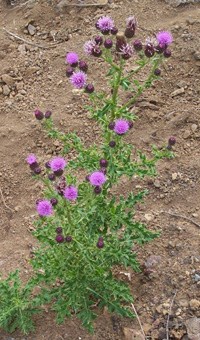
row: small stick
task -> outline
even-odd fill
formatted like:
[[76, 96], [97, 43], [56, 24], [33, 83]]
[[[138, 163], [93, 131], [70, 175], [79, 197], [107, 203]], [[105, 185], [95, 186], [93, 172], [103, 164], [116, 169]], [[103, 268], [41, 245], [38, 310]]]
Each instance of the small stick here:
[[199, 224], [192, 219], [189, 218], [185, 216], [178, 214], [165, 211], [161, 211], [161, 213], [168, 214], [172, 216], [177, 218], [181, 218], [186, 220], [192, 223], [198, 227], [200, 228], [200, 224]]
[[172, 299], [170, 306], [168, 315], [166, 325], [166, 340], [169, 340], [169, 320], [171, 313], [173, 304], [177, 293], [177, 291], [175, 291], [175, 293]]
[[132, 309], [133, 309], [136, 316], [139, 324], [140, 326], [141, 331], [144, 338], [144, 340], [146, 339], [146, 335], [145, 334], [140, 320], [137, 312], [133, 303], [131, 303]]
[[58, 44], [56, 44], [49, 46], [45, 46], [41, 45], [28, 41], [21, 37], [11, 32], [4, 28], [2, 29], [8, 34], [21, 41], [25, 42], [25, 43], [33, 46], [36, 47], [44, 49], [48, 49], [53, 48]]
[[9, 207], [6, 203], [3, 195], [2, 189], [0, 187], [0, 193], [2, 200], [3, 203], [5, 207], [11, 211], [12, 212], [14, 212], [14, 210]]

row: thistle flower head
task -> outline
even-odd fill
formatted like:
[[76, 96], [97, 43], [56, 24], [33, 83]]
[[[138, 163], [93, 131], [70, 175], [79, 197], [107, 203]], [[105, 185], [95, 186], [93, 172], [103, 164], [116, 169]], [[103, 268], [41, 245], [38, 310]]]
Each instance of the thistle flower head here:
[[33, 154], [31, 154], [27, 156], [26, 160], [29, 165], [32, 165], [37, 163], [37, 160], [35, 155]]
[[126, 24], [127, 28], [135, 29], [137, 26], [137, 21], [135, 17], [133, 16], [131, 16], [126, 19]]
[[79, 59], [78, 55], [74, 52], [69, 52], [68, 54], [67, 52], [66, 58], [66, 62], [70, 64], [72, 66], [76, 66], [78, 63]]
[[64, 197], [68, 200], [73, 201], [71, 200], [76, 200], [76, 199], [78, 195], [78, 191], [76, 187], [72, 186], [69, 186], [65, 188], [64, 193]]
[[129, 129], [129, 125], [128, 121], [127, 121], [123, 119], [118, 119], [115, 123], [115, 125], [114, 130], [116, 134], [121, 135], [125, 134]]
[[95, 47], [97, 44], [95, 40], [88, 40], [90, 41], [86, 41], [83, 47], [84, 51], [87, 55], [92, 55]]
[[99, 30], [103, 33], [107, 33], [115, 27], [113, 19], [108, 16], [103, 16], [99, 18], [96, 25]]
[[40, 216], [45, 217], [43, 216], [48, 216], [52, 215], [53, 212], [52, 205], [48, 200], [43, 200], [39, 202], [36, 206], [37, 211]]
[[100, 171], [97, 171], [93, 172], [90, 176], [89, 180], [92, 185], [96, 186], [100, 186], [105, 183], [106, 179], [105, 175], [101, 172]]
[[126, 43], [126, 44], [122, 46], [120, 50], [122, 57], [122, 58], [127, 59], [128, 59], [134, 54], [134, 50], [132, 46], [130, 44]]
[[75, 88], [80, 89], [84, 88], [85, 84], [86, 86], [87, 77], [86, 73], [85, 73], [82, 71], [76, 71], [78, 72], [74, 72], [70, 78], [70, 80], [72, 84]]
[[52, 171], [55, 172], [59, 171], [60, 170], [64, 170], [65, 167], [67, 163], [64, 158], [60, 157], [57, 157], [53, 158], [50, 162], [50, 166]]
[[160, 46], [165, 48], [172, 43], [173, 39], [173, 38], [170, 32], [166, 31], [162, 31], [158, 33], [157, 32], [156, 39], [157, 37], [157, 41]]

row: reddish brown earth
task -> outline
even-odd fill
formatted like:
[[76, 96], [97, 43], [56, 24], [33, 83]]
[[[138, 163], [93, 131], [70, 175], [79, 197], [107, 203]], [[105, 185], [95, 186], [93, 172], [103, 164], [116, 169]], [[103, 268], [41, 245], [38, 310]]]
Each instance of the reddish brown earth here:
[[[35, 201], [41, 193], [41, 186], [31, 178], [25, 159], [28, 153], [33, 152], [43, 161], [59, 151], [60, 145], [47, 138], [44, 132], [33, 116], [33, 110], [38, 107], [43, 110], [52, 109], [56, 126], [67, 132], [75, 130], [88, 142], [97, 138], [97, 128], [93, 126], [88, 114], [83, 109], [86, 97], [82, 98], [72, 90], [65, 75], [64, 57], [67, 51], [74, 50], [83, 56], [82, 47], [83, 42], [95, 34], [94, 22], [100, 15], [105, 14], [112, 16], [119, 27], [123, 25], [126, 16], [135, 15], [139, 23], [138, 36], [150, 36], [161, 29], [170, 30], [174, 36], [173, 55], [162, 69], [162, 78], [149, 90], [142, 97], [136, 109], [139, 118], [135, 123], [129, 140], [137, 147], [145, 149], [148, 153], [151, 144], [164, 145], [171, 134], [177, 137], [174, 160], [161, 160], [158, 165], [158, 175], [156, 179], [140, 181], [134, 179], [131, 184], [132, 188], [147, 187], [149, 192], [144, 205], [139, 206], [136, 216], [147, 223], [150, 229], [161, 231], [160, 238], [138, 249], [138, 255], [141, 263], [157, 260], [150, 274], [145, 271], [138, 274], [130, 273], [130, 282], [127, 275], [118, 271], [118, 275], [129, 283], [135, 299], [135, 306], [148, 339], [164, 339], [168, 313], [172, 302], [171, 315], [168, 326], [171, 339], [189, 339], [186, 329], [186, 320], [192, 317], [200, 318], [200, 227], [192, 222], [200, 223], [200, 155], [199, 142], [200, 138], [199, 109], [200, 84], [199, 80], [200, 60], [200, 7], [198, 3], [181, 6], [174, 8], [162, 0], [124, 1], [115, 0], [105, 7], [88, 7], [84, 8], [70, 7], [63, 13], [55, 11], [56, 2], [40, 0], [20, 7], [22, 3], [18, 1], [15, 6], [9, 8], [4, 1], [0, 6], [0, 18], [1, 26], [27, 40], [40, 45], [49, 46], [55, 42], [56, 48], [44, 49], [35, 47], [11, 37], [4, 30], [0, 30], [0, 157], [0, 187], [1, 191], [0, 220], [0, 270], [4, 278], [9, 271], [19, 268], [25, 281], [30, 275], [29, 261], [31, 249], [36, 243], [30, 231], [35, 214]], [[127, 335], [125, 328], [140, 330], [137, 319], [129, 320], [110, 315], [104, 310], [95, 323], [95, 335], [89, 335], [74, 318], [59, 326], [55, 324], [53, 314], [48, 311], [35, 318], [36, 332], [25, 337], [17, 331], [10, 336], [0, 330], [0, 340], [47, 340], [67, 339], [72, 340], [103, 340], [142, 339]], [[95, 81], [96, 86], [104, 86], [100, 62], [95, 61], [88, 76]], [[28, 35], [25, 28], [30, 21], [37, 30], [34, 36]], [[183, 215], [187, 218], [170, 216], [167, 212]], [[122, 183], [124, 190], [130, 189], [130, 183]]]

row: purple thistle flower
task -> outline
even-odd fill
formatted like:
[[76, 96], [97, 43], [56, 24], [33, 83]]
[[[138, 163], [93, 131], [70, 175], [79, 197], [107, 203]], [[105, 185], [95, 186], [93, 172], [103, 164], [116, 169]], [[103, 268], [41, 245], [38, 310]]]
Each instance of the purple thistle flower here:
[[35, 118], [38, 120], [42, 120], [44, 117], [43, 111], [42, 113], [40, 110], [36, 109], [34, 112]]
[[99, 18], [96, 25], [99, 30], [103, 33], [109, 33], [111, 29], [113, 29], [115, 27], [113, 19], [108, 16], [104, 16], [100, 18]]
[[77, 188], [73, 186], [68, 186], [70, 187], [66, 187], [64, 191], [64, 196], [66, 199], [71, 201], [72, 200], [76, 200], [77, 196], [78, 196], [78, 192]]
[[93, 51], [97, 44], [96, 44], [95, 40], [88, 40], [90, 41], [86, 41], [83, 47], [84, 51], [87, 55], [92, 55], [93, 53]]
[[60, 175], [62, 174], [65, 167], [67, 163], [64, 158], [60, 157], [56, 157], [54, 158], [50, 161], [50, 165], [51, 169], [56, 175]]
[[125, 32], [125, 36], [128, 38], [132, 38], [134, 36], [137, 25], [137, 22], [134, 16], [130, 16], [132, 17], [127, 18], [126, 23], [127, 26]]
[[74, 69], [70, 66], [68, 66], [66, 70], [66, 75], [67, 77], [71, 77], [74, 72]]
[[134, 54], [134, 50], [132, 46], [131, 45], [127, 43], [128, 44], [123, 45], [120, 50], [121, 54], [123, 59], [127, 60], [128, 59]]
[[69, 52], [66, 56], [66, 62], [70, 64], [70, 65], [74, 67], [77, 66], [79, 59], [78, 55], [74, 52]]
[[57, 227], [56, 229], [56, 233], [59, 234], [61, 234], [63, 230], [62, 227]]
[[165, 48], [172, 43], [173, 39], [173, 38], [170, 32], [166, 31], [162, 31], [160, 32], [156, 35], [156, 36], [158, 43], [161, 47]]
[[48, 112], [47, 110], [44, 116], [46, 119], [50, 118], [52, 114], [52, 112], [48, 110]]
[[85, 88], [85, 92], [88, 93], [93, 93], [94, 92], [94, 88], [93, 84], [87, 84]]
[[102, 190], [100, 186], [95, 186], [94, 191], [94, 193], [98, 195], [99, 194], [100, 194]]
[[27, 156], [26, 160], [27, 162], [30, 166], [34, 164], [37, 164], [37, 160], [35, 155], [33, 154], [31, 154]]
[[56, 241], [56, 242], [61, 243], [65, 242], [63, 241], [65, 240], [63, 235], [62, 234], [58, 234], [55, 239]]
[[46, 216], [52, 215], [53, 212], [52, 205], [48, 200], [43, 200], [39, 202], [36, 207], [38, 213], [41, 217]]
[[125, 134], [129, 129], [129, 125], [128, 121], [122, 119], [118, 119], [115, 123], [115, 125], [114, 130], [116, 134], [121, 135]]
[[101, 45], [103, 42], [103, 38], [100, 36], [96, 36], [94, 39], [96, 43], [96, 44]]
[[86, 62], [82, 60], [80, 60], [79, 63], [79, 69], [84, 72], [87, 72], [88, 68], [88, 66]]
[[84, 87], [86, 84], [87, 77], [86, 73], [85, 73], [82, 71], [76, 71], [78, 72], [74, 72], [70, 78], [70, 80], [72, 84], [75, 88], [80, 89], [84, 88]]
[[99, 171], [95, 171], [97, 172], [93, 172], [90, 176], [89, 180], [92, 185], [96, 186], [100, 186], [105, 183], [106, 179], [105, 175], [101, 172]]

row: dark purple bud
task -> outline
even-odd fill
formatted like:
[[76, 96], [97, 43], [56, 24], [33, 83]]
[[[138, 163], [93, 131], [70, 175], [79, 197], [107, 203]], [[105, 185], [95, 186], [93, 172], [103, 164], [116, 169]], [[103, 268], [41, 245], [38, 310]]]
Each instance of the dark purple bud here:
[[50, 202], [52, 205], [52, 206], [56, 206], [58, 204], [58, 200], [56, 198], [52, 198], [51, 197]]
[[110, 130], [114, 130], [115, 124], [115, 122], [110, 122], [108, 126], [108, 127]]
[[45, 167], [48, 169], [50, 169], [50, 161], [48, 161], [45, 163]]
[[113, 44], [112, 40], [110, 39], [106, 39], [104, 42], [104, 47], [108, 49], [112, 48]]
[[101, 235], [98, 240], [99, 241], [103, 241], [103, 237]]
[[65, 239], [66, 241], [67, 242], [71, 242], [72, 240], [72, 238], [69, 234], [68, 237], [67, 235]]
[[99, 162], [101, 167], [107, 167], [108, 165], [108, 161], [105, 159], [101, 159], [100, 162]]
[[141, 41], [137, 39], [137, 41], [136, 39], [133, 43], [133, 46], [136, 51], [141, 51], [143, 47], [142, 44], [142, 42]]
[[44, 118], [44, 114], [39, 110], [38, 109], [34, 111], [35, 118], [38, 120], [42, 120]]
[[60, 176], [63, 174], [63, 170], [61, 169], [54, 171], [54, 174], [59, 177]]
[[97, 243], [97, 247], [100, 249], [104, 247], [104, 242], [102, 237], [101, 239], [99, 239]]
[[96, 57], [100, 57], [102, 53], [102, 51], [97, 44], [93, 49], [92, 54], [92, 55]]
[[79, 69], [86, 73], [88, 69], [88, 66], [86, 62], [82, 60], [80, 60], [79, 63]]
[[86, 175], [85, 180], [89, 182], [90, 180], [90, 175]]
[[104, 30], [102, 31], [101, 29], [101, 33], [104, 35], [108, 35], [110, 32], [110, 30]]
[[96, 43], [96, 44], [101, 45], [103, 42], [103, 38], [100, 36], [96, 36], [94, 39]]
[[124, 34], [126, 38], [132, 38], [135, 34], [135, 28], [131, 27], [133, 28], [129, 27], [131, 28], [127, 27]]
[[155, 51], [159, 54], [161, 54], [164, 50], [163, 46], [162, 45], [158, 45], [155, 47]]
[[94, 92], [94, 88], [93, 84], [87, 84], [85, 87], [85, 92], [88, 93], [93, 93]]
[[64, 236], [62, 234], [58, 234], [55, 239], [57, 241], [55, 242], [62, 243], [64, 242]]
[[133, 122], [132, 121], [128, 121], [129, 129], [133, 128]]
[[114, 141], [110, 141], [109, 144], [110, 147], [114, 148], [116, 146], [116, 142]]
[[61, 234], [63, 230], [62, 227], [57, 227], [56, 229], [56, 233], [59, 234]]
[[98, 22], [95, 23], [95, 27], [98, 31], [99, 29]]
[[35, 162], [29, 165], [31, 170], [33, 170], [33, 171], [37, 168], [39, 167], [37, 162]]
[[113, 27], [110, 32], [111, 32], [112, 35], [116, 35], [118, 33], [118, 29], [115, 27]]
[[66, 75], [67, 77], [71, 77], [74, 71], [74, 69], [70, 66], [68, 66], [66, 70]]
[[95, 186], [94, 191], [95, 194], [100, 194], [102, 190], [100, 186]]
[[154, 75], [159, 76], [161, 75], [161, 70], [157, 68], [157, 69], [154, 70]]
[[38, 167], [34, 169], [34, 173], [37, 175], [39, 175], [41, 172], [42, 171], [40, 167]]
[[56, 178], [54, 173], [52, 173], [48, 174], [48, 176], [49, 180], [54, 181], [55, 179]]
[[171, 51], [168, 49], [166, 49], [163, 53], [164, 57], [169, 58], [171, 55]]
[[50, 111], [46, 111], [45, 115], [44, 115], [46, 119], [50, 118], [52, 114], [52, 112]]
[[171, 136], [168, 140], [168, 144], [171, 146], [175, 145], [176, 141], [176, 138], [173, 136]]
[[150, 58], [154, 55], [155, 52], [154, 47], [152, 44], [149, 44], [145, 46], [144, 52], [147, 57]]

